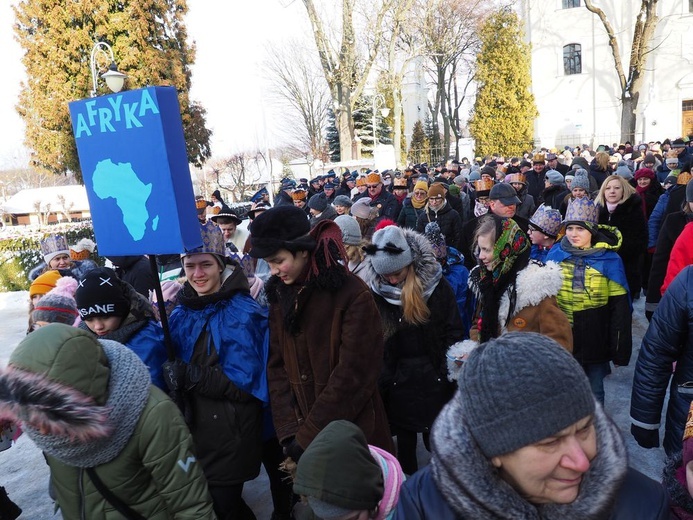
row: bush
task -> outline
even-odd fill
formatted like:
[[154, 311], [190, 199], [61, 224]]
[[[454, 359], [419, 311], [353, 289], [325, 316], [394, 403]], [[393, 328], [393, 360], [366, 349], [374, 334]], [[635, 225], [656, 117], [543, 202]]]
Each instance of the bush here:
[[30, 284], [28, 280], [27, 276], [21, 266], [20, 259], [4, 253], [0, 255], [0, 292], [4, 292], [28, 290]]

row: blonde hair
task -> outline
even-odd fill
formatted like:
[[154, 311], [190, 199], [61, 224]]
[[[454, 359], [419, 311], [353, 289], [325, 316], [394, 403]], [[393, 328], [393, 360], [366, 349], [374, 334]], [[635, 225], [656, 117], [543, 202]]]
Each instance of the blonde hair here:
[[610, 157], [608, 153], [601, 151], [596, 153], [595, 159], [599, 169], [604, 171], [608, 170], [609, 161]]
[[365, 255], [362, 248], [362, 244], [356, 245], [351, 245], [345, 244], [345, 250], [347, 254], [347, 258], [349, 262], [359, 263], [363, 261], [365, 257]]
[[617, 180], [621, 185], [623, 189], [623, 195], [621, 200], [618, 204], [622, 203], [632, 196], [636, 191], [624, 177], [614, 174], [606, 177], [601, 186], [598, 194], [595, 199], [595, 203], [603, 207], [606, 207], [605, 192], [607, 185], [610, 181]]
[[421, 325], [428, 322], [431, 314], [423, 295], [423, 286], [415, 271], [414, 265], [410, 264], [407, 269], [406, 277], [401, 290], [401, 300], [404, 319], [409, 323], [416, 325]]

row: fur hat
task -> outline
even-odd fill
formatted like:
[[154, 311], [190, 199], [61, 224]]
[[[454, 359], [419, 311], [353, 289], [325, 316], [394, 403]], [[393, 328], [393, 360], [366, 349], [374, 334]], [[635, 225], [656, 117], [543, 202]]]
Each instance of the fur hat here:
[[55, 287], [57, 282], [61, 277], [61, 273], [57, 270], [49, 270], [37, 277], [30, 285], [29, 294], [30, 299], [37, 295], [45, 295]]
[[352, 245], [357, 246], [361, 243], [362, 235], [358, 223], [352, 216], [346, 215], [340, 215], [333, 220], [339, 227], [342, 233], [342, 237], [344, 245]]
[[537, 209], [530, 219], [529, 222], [545, 234], [554, 238], [558, 235], [562, 225], [562, 218], [559, 210], [541, 204]]
[[344, 195], [339, 195], [337, 196], [336, 196], [333, 202], [333, 206], [340, 206], [344, 207], [349, 208], [353, 205], [353, 202], [348, 196]]
[[545, 177], [549, 182], [552, 185], [565, 186], [565, 180], [562, 174], [556, 170], [548, 170], [545, 175]]
[[[312, 251], [315, 246], [315, 240], [309, 236], [310, 226], [304, 210], [294, 206], [279, 206], [265, 211], [256, 217], [249, 226], [251, 247], [249, 254], [255, 258], [266, 258], [281, 249], [287, 249], [293, 252], [301, 250]], [[309, 202], [318, 196], [312, 196]]]
[[573, 356], [553, 340], [541, 334], [529, 332], [511, 332], [482, 344], [471, 352], [462, 369], [458, 382], [459, 389], [454, 398], [461, 402], [465, 424], [485, 457], [491, 458], [509, 453], [547, 438], [595, 413], [596, 405], [587, 376]]
[[370, 218], [371, 213], [372, 209], [370, 205], [370, 197], [363, 197], [354, 202], [350, 209], [351, 215], [364, 219]]
[[60, 235], [51, 235], [40, 241], [41, 252], [47, 265], [56, 256], [64, 254], [69, 256], [70, 253], [66, 238]]
[[590, 189], [590, 185], [589, 176], [588, 172], [584, 169], [578, 168], [574, 173], [574, 178], [571, 184], [571, 190], [577, 188], [581, 188], [589, 193]]
[[573, 223], [583, 226], [591, 230], [595, 228], [598, 224], [598, 209], [594, 202], [588, 198], [576, 198], [568, 203], [565, 217], [563, 221], [564, 226]]
[[388, 226], [375, 232], [372, 238], [372, 246], [365, 251], [371, 256], [371, 264], [376, 273], [380, 275], [386, 275], [397, 272], [411, 264], [413, 260], [412, 252], [401, 228], [394, 226]]
[[87, 272], [80, 281], [74, 296], [80, 316], [84, 319], [88, 319], [92, 317], [110, 317], [115, 316], [126, 317], [130, 310], [130, 304], [126, 287], [113, 270], [104, 267], [100, 267]]
[[198, 254], [211, 254], [215, 256], [223, 267], [225, 261], [226, 251], [222, 230], [214, 223], [210, 221], [200, 225], [201, 237], [203, 242], [201, 246], [186, 251], [180, 255], [181, 259], [187, 256]]
[[79, 315], [74, 296], [77, 286], [77, 280], [69, 276], [65, 276], [58, 279], [54, 288], [42, 297], [34, 308], [32, 315], [32, 322], [62, 323], [68, 325], [73, 325]]
[[328, 204], [327, 197], [321, 194], [316, 194], [309, 199], [307, 204], [308, 208], [313, 209], [319, 212], [323, 212], [327, 208]]

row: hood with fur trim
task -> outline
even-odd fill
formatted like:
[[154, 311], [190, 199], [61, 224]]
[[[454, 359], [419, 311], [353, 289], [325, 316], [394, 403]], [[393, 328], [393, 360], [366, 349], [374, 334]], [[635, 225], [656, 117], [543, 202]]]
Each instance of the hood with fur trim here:
[[[556, 296], [561, 288], [563, 277], [561, 268], [558, 263], [550, 261], [545, 264], [532, 259], [527, 266], [518, 273], [514, 283], [510, 284], [500, 300], [498, 312], [498, 319], [501, 326], [501, 334], [507, 332], [507, 324], [511, 317], [510, 310], [511, 295], [514, 284], [515, 299], [512, 315], [516, 314], [526, 307], [539, 305], [545, 298]], [[479, 266], [473, 269], [469, 279], [469, 286], [477, 298], [481, 297], [479, 286]]]
[[[428, 287], [435, 286], [440, 279], [442, 274], [442, 267], [435, 257], [430, 243], [425, 236], [413, 230], [406, 228], [401, 228], [404, 236], [411, 250], [415, 272], [421, 282], [425, 293]], [[372, 288], [380, 284], [380, 277], [373, 268], [370, 255], [366, 255], [364, 262], [364, 268], [359, 276]]]

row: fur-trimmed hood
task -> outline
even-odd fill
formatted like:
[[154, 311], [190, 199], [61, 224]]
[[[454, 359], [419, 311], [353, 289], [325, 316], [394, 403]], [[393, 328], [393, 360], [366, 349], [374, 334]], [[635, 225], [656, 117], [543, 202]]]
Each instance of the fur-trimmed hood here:
[[[436, 259], [429, 241], [425, 236], [411, 229], [402, 228], [403, 234], [411, 250], [415, 272], [422, 284], [425, 293], [430, 294], [427, 288], [431, 287], [435, 288], [442, 275], [442, 267]], [[377, 287], [381, 284], [381, 279], [372, 266], [370, 254], [365, 256], [363, 272], [359, 275], [374, 291], [378, 292]]]
[[[499, 304], [498, 319], [502, 333], [507, 331], [507, 324], [512, 316], [510, 316], [510, 296], [514, 288], [516, 296], [513, 315], [518, 313], [526, 307], [539, 305], [545, 298], [556, 296], [561, 288], [563, 277], [561, 268], [558, 263], [550, 261], [545, 264], [532, 259], [525, 268], [519, 271], [514, 282], [509, 285], [507, 290], [502, 296]], [[477, 265], [472, 271], [469, 278], [469, 287], [477, 298], [481, 297], [479, 285], [480, 269]]]

